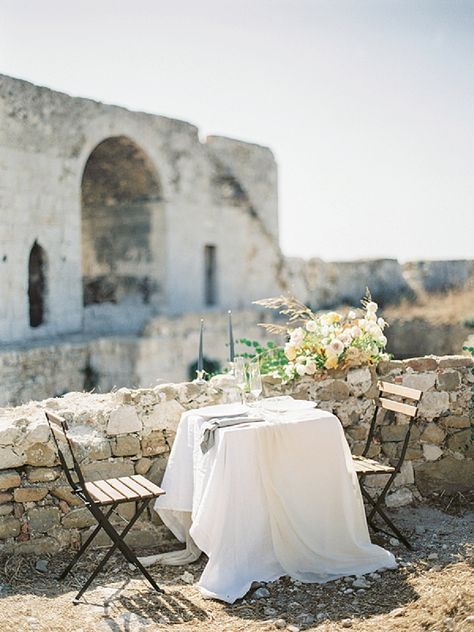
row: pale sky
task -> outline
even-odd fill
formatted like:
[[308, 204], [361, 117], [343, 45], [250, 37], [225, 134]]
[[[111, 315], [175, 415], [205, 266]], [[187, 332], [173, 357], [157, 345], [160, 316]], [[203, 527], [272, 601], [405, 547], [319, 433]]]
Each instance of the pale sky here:
[[280, 213], [280, 241], [285, 254], [334, 260], [385, 256], [402, 259], [474, 258], [474, 0], [233, 0], [0, 0], [0, 72], [68, 93], [186, 120], [198, 126], [202, 138], [209, 134], [219, 134], [270, 146], [279, 165]]

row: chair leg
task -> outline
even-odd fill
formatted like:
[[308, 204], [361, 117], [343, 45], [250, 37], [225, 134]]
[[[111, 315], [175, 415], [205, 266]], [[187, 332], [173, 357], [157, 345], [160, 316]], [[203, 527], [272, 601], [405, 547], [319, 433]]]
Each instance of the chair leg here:
[[383, 530], [375, 526], [374, 521], [375, 514], [377, 513], [392, 530], [396, 537], [409, 549], [413, 548], [408, 540], [394, 524], [393, 522], [386, 514], [380, 506], [380, 497], [375, 501], [362, 484], [359, 486], [364, 497], [373, 507], [367, 519], [369, 524], [374, 530], [383, 531]]
[[[102, 528], [102, 527], [99, 523], [97, 526], [84, 543], [69, 564], [58, 577], [57, 579], [60, 580], [64, 579], [72, 569], [78, 561]], [[105, 515], [107, 519], [117, 506], [118, 503], [115, 503]]]
[[78, 603], [80, 599], [95, 578], [105, 565], [117, 548], [121, 551], [125, 558], [131, 563], [138, 567], [152, 586], [158, 592], [163, 593], [163, 591], [144, 568], [128, 545], [123, 540], [131, 528], [148, 504], [150, 499], [146, 499], [138, 509], [130, 521], [120, 534], [119, 534], [100, 510], [91, 506], [89, 508], [100, 524], [101, 528], [103, 528], [112, 540], [113, 543], [106, 554], [97, 567], [85, 583], [74, 599], [74, 603]]

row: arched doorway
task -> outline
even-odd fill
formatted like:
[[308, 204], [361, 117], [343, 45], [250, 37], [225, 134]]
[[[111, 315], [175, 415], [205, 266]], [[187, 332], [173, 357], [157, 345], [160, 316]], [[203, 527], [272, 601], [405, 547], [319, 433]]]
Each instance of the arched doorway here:
[[29, 309], [29, 315], [30, 327], [35, 328], [43, 324], [45, 320], [46, 308], [47, 275], [46, 266], [46, 254], [43, 248], [35, 241], [30, 251], [28, 266], [28, 287]]
[[161, 244], [164, 239], [164, 217], [160, 184], [150, 159], [132, 140], [124, 136], [110, 137], [97, 145], [87, 160], [82, 179], [82, 265], [84, 305], [129, 302], [147, 304], [155, 301], [160, 292], [160, 270]]

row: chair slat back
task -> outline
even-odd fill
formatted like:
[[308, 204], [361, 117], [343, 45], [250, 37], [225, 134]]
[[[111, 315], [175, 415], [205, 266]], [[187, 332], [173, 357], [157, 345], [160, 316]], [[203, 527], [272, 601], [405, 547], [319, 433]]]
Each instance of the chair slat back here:
[[66, 456], [60, 446], [60, 441], [67, 445], [73, 465], [73, 469], [78, 478], [80, 486], [83, 488], [85, 483], [83, 475], [73, 449], [72, 443], [67, 433], [68, 429], [66, 420], [62, 417], [46, 409], [45, 415], [58, 452], [60, 462], [66, 477], [70, 485], [75, 489], [78, 487], [71, 475], [71, 469], [68, 465]]
[[379, 381], [378, 386], [379, 390], [384, 393], [395, 395], [417, 401], [421, 399], [422, 394], [421, 390], [411, 388], [388, 382], [383, 381]]
[[417, 411], [417, 407], [415, 406], [384, 398], [385, 397], [380, 397], [379, 399], [381, 407], [386, 410], [398, 412], [411, 417], [415, 417]]

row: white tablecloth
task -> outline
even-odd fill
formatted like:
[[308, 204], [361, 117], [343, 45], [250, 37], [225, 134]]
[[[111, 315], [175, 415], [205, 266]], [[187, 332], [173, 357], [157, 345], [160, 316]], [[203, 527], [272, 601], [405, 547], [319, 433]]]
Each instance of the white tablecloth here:
[[219, 429], [216, 434], [216, 444], [204, 455], [200, 448], [203, 420], [198, 411], [188, 411], [182, 416], [162, 484], [167, 493], [156, 501], [155, 508], [163, 521], [180, 541], [185, 541], [191, 511], [193, 516], [190, 534], [198, 547], [208, 555], [209, 559], [198, 584], [204, 595], [232, 603], [247, 592], [253, 581], [271, 581], [285, 574], [304, 582], [325, 582], [346, 575], [362, 574], [397, 565], [393, 555], [370, 541], [361, 495], [350, 452], [339, 419], [325, 411], [314, 409], [309, 412], [288, 414], [278, 420]]

